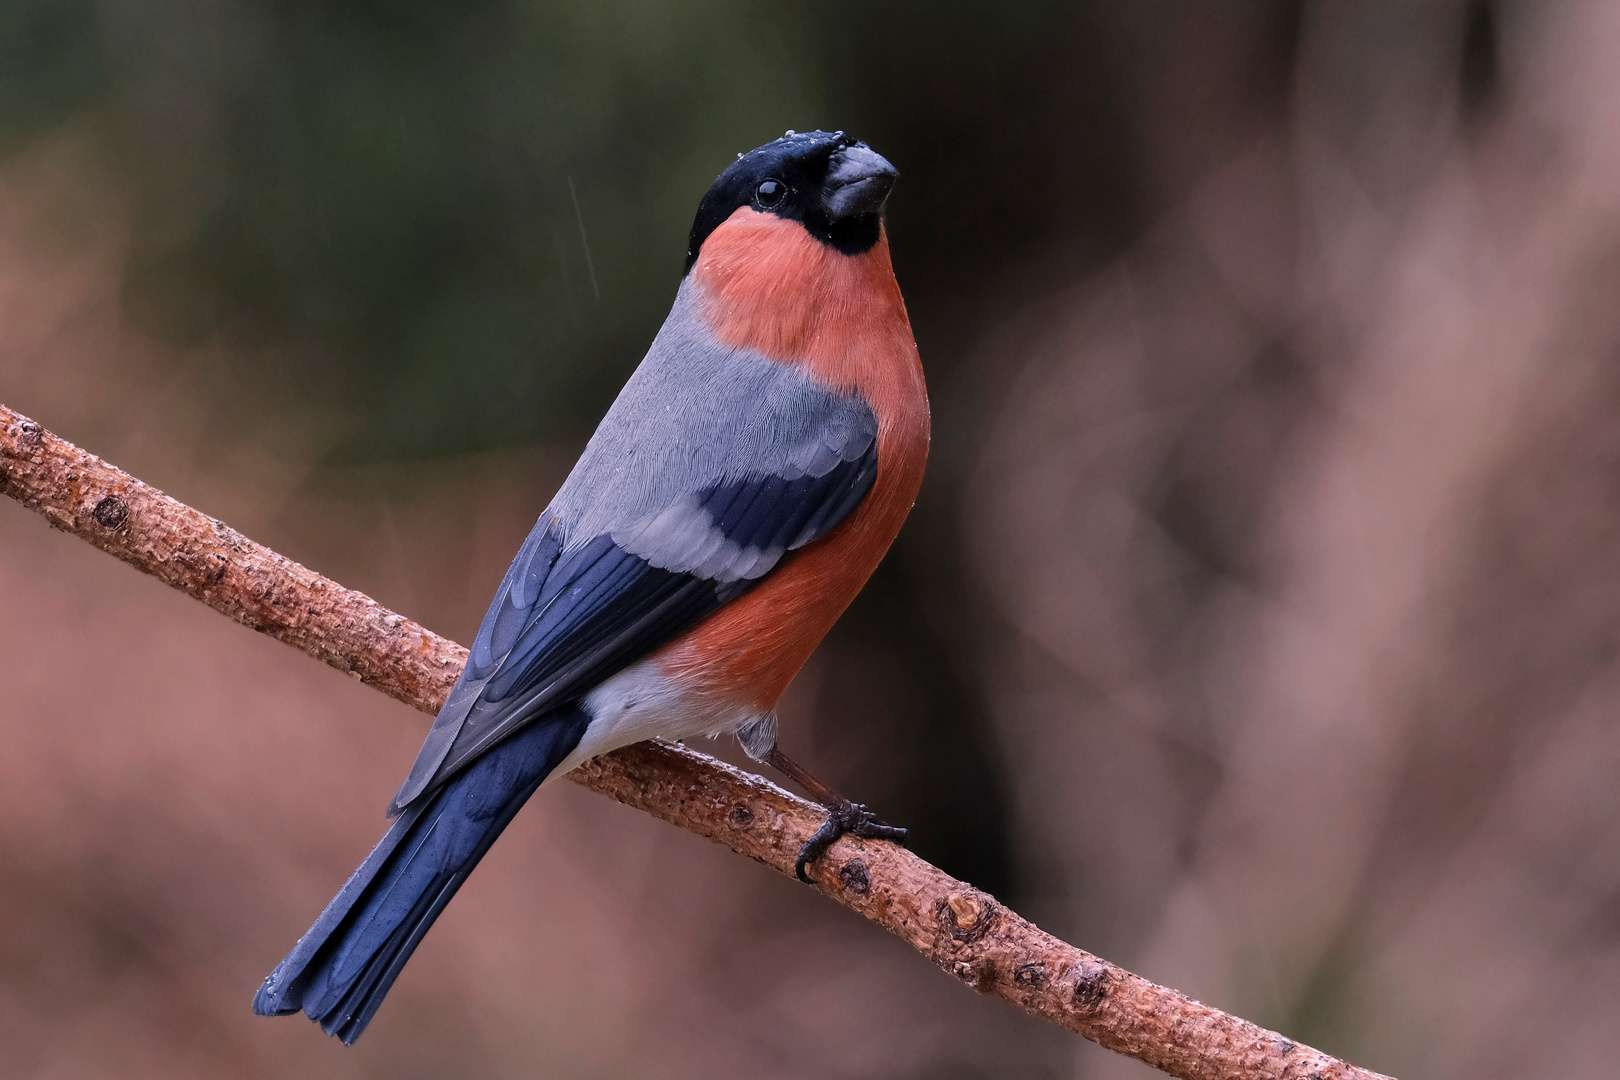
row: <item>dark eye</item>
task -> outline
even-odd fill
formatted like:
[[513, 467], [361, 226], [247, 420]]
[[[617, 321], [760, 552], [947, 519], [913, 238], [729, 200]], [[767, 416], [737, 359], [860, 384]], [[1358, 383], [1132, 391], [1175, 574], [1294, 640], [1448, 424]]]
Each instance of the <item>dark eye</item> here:
[[763, 181], [756, 190], [756, 199], [761, 207], [770, 208], [779, 204], [785, 196], [788, 189], [782, 182], [773, 178]]

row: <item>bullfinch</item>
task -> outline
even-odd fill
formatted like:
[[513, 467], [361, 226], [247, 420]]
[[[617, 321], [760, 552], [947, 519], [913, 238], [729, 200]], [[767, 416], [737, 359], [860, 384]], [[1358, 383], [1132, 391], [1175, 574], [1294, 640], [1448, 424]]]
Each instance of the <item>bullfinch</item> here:
[[886, 159], [843, 132], [790, 133], [742, 156], [722, 172], [699, 203], [673, 310], [512, 562], [472, 643], [468, 660], [391, 805], [392, 827], [258, 991], [254, 1012], [275, 1016], [301, 1011], [347, 1044], [362, 1033], [417, 944], [494, 840], [538, 787], [592, 757], [638, 741], [736, 733], [747, 754], [778, 769], [828, 808], [828, 820], [798, 854], [798, 876], [842, 833], [901, 840], [905, 832], [883, 824], [806, 773], [777, 747], [777, 700], [889, 549], [919, 490], [929, 443], [929, 408], [920, 359], [891, 264], [882, 214], [897, 173]]

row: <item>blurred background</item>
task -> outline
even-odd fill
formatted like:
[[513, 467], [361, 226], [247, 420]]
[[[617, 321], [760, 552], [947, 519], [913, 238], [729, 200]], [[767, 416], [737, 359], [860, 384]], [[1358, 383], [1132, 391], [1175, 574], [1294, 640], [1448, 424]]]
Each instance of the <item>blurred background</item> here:
[[[1611, 1076], [1620, 1034], [1620, 221], [1620, 7], [1600, 0], [1066, 3], [479, 1], [10, 0], [0, 6], [0, 401], [277, 549], [465, 642], [514, 551], [669, 308], [698, 197], [733, 155], [795, 127], [851, 130], [899, 165], [888, 230], [935, 400], [935, 446], [921, 500], [897, 547], [784, 702], [784, 747], [912, 833], [915, 849], [1074, 943], [1288, 1035], [1399, 1077]], [[428, 937], [364, 1040], [348, 1051], [302, 1020], [252, 1018], [251, 994], [373, 842], [428, 720], [118, 564], [6, 501], [0, 519], [0, 1066], [4, 1076], [1143, 1078], [1150, 1071], [968, 991], [865, 922], [750, 862], [566, 783], [546, 790], [521, 816]]]

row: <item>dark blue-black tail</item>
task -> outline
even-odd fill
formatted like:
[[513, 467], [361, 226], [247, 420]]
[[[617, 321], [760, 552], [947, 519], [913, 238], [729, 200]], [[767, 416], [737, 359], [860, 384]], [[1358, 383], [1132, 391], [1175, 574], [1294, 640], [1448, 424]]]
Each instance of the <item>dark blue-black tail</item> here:
[[302, 1010], [326, 1031], [350, 1045], [362, 1033], [415, 947], [490, 845], [552, 770], [578, 745], [589, 718], [580, 708], [570, 706], [524, 728], [476, 760], [440, 790], [407, 807], [305, 935], [265, 981], [253, 1003], [259, 1015], [282, 1015]]

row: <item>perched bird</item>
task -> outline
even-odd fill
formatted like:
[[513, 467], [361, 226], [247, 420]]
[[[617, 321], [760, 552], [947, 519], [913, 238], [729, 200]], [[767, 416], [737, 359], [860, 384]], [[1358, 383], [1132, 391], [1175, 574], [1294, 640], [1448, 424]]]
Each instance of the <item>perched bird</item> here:
[[777, 768], [828, 808], [828, 820], [798, 855], [798, 876], [843, 832], [892, 840], [905, 836], [809, 776], [778, 749], [775, 705], [792, 679], [871, 574], [899, 531], [920, 487], [929, 441], [929, 410], [921, 364], [889, 255], [882, 214], [897, 172], [885, 159], [844, 132], [790, 133], [740, 157], [717, 178], [699, 205], [674, 306], [654, 341], [512, 562], [474, 639], [468, 660], [391, 806], [392, 827], [258, 992], [253, 1010], [267, 1016], [302, 1011], [348, 1044], [364, 1031], [413, 949], [499, 833], [541, 784], [596, 755], [645, 739], [736, 733], [748, 754]]

